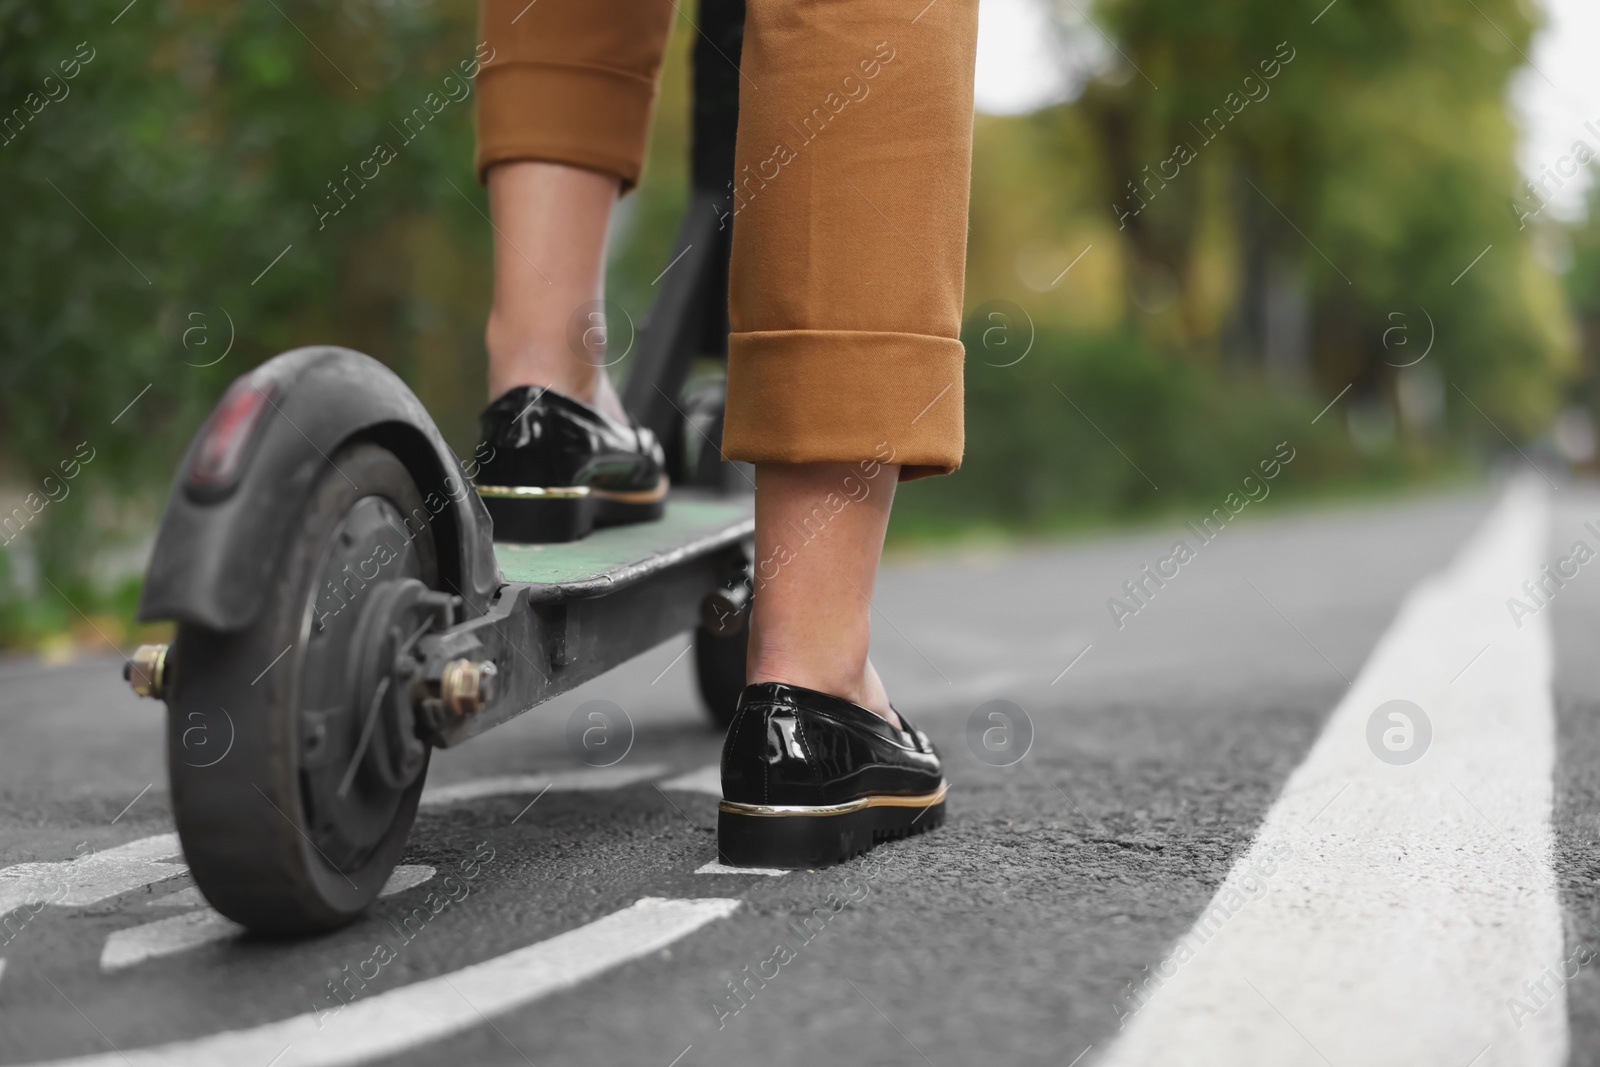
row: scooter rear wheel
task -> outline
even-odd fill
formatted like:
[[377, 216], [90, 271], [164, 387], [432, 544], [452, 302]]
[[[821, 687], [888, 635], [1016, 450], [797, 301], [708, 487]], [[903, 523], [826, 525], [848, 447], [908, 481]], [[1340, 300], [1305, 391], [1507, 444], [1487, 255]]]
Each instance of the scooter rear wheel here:
[[387, 669], [417, 623], [417, 594], [438, 585], [437, 556], [423, 499], [407, 469], [392, 453], [371, 443], [358, 443], [339, 450], [318, 477], [254, 622], [242, 631], [223, 633], [185, 623], [177, 631], [169, 706], [168, 761], [175, 821], [192, 874], [206, 899], [221, 913], [256, 932], [295, 936], [331, 929], [357, 918], [376, 897], [401, 856], [424, 783], [430, 749], [415, 737], [408, 707]]

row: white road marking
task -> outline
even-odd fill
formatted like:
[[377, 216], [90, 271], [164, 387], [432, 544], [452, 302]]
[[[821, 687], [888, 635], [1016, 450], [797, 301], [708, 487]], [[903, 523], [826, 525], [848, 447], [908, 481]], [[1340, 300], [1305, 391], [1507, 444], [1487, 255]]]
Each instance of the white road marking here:
[[159, 958], [238, 936], [245, 932], [244, 928], [207, 906], [197, 910], [173, 916], [143, 925], [114, 932], [106, 940], [99, 960], [101, 972], [112, 972], [133, 966], [150, 959]]
[[705, 793], [721, 800], [722, 790], [719, 764], [714, 763], [683, 774], [661, 783], [661, 788], [670, 790]]
[[182, 854], [177, 835], [173, 833], [143, 838], [114, 848], [86, 854], [68, 861], [20, 863], [0, 870], [0, 915], [22, 906], [43, 903], [65, 906], [86, 906], [187, 872], [186, 864], [158, 862]]
[[396, 867], [378, 894], [382, 897], [393, 896], [431, 880], [437, 873], [437, 868], [427, 865], [401, 865]]
[[719, 861], [713, 860], [698, 868], [694, 873], [702, 875], [759, 875], [776, 877], [792, 873], [790, 870], [753, 867], [739, 867], [724, 865]]
[[[100, 959], [101, 972], [122, 970], [151, 959], [161, 958], [241, 935], [246, 930], [204, 903], [196, 886], [172, 895], [200, 905], [200, 910], [113, 932], [105, 941]], [[438, 872], [435, 867], [424, 865], [403, 865], [396, 868], [379, 893], [380, 898], [392, 896], [427, 882]], [[164, 898], [159, 903], [164, 903], [172, 898]]]
[[535, 793], [548, 788], [554, 791], [594, 791], [618, 788], [659, 777], [669, 769], [663, 764], [642, 764], [629, 766], [600, 767], [538, 775], [516, 775], [479, 778], [449, 785], [425, 788], [420, 803], [424, 806], [436, 806], [489, 797]]
[[732, 914], [741, 902], [726, 898], [686, 899], [644, 898], [627, 907], [576, 929], [457, 971], [356, 1000], [318, 1016], [313, 1012], [250, 1028], [157, 1046], [55, 1061], [51, 1067], [211, 1067], [216, 1064], [266, 1064], [281, 1056], [277, 1067], [339, 1067], [389, 1056], [482, 1024], [487, 1018], [512, 1011], [551, 993], [570, 988], [623, 963], [649, 955], [709, 923]]
[[[1447, 570], [1414, 589], [1327, 726], [1268, 813], [1259, 834], [1197, 923], [1116, 1008], [1126, 1028], [1101, 1065], [1382, 1065], [1462, 1064], [1552, 1067], [1567, 1062], [1566, 993], [1533, 997], [1527, 987], [1562, 969], [1564, 926], [1552, 868], [1554, 725], [1548, 612], [1512, 626], [1504, 602], [1544, 557], [1550, 505], [1541, 488], [1518, 481]], [[1415, 702], [1432, 722], [1432, 744], [1416, 762], [1393, 766], [1377, 758], [1368, 742], [1368, 721], [1379, 706], [1396, 698]], [[1449, 685], [1460, 666], [1490, 641], [1495, 647], [1478, 662], [1471, 685]], [[1532, 1010], [1514, 1013], [1514, 997]]]
[[[182, 849], [175, 832], [139, 839], [111, 849], [89, 853], [66, 861], [21, 863], [0, 869], [0, 917], [15, 908], [43, 903], [65, 906], [85, 906], [184, 874], [188, 868], [182, 862], [160, 862], [182, 856]], [[490, 777], [425, 789], [420, 804], [436, 806], [495, 796], [535, 793], [547, 788], [557, 791], [608, 790], [658, 778], [669, 770], [665, 764], [644, 764], [557, 772], [549, 774]], [[151, 903], [192, 904], [187, 890]]]

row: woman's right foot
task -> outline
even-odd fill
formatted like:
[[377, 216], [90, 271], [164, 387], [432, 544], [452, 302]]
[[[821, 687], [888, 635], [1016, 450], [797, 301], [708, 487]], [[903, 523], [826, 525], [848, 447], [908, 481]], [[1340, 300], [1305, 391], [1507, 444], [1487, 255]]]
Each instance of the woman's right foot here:
[[938, 754], [928, 737], [900, 716], [900, 729], [866, 707], [814, 690], [774, 681], [748, 685], [742, 692], [724, 746], [721, 766], [723, 798], [719, 807], [718, 844], [721, 861], [738, 867], [811, 868], [843, 862], [883, 842], [935, 828], [944, 820], [947, 787]]
[[647, 521], [662, 516], [668, 486], [662, 448], [651, 431], [631, 420], [624, 424], [588, 404], [541, 386], [519, 386], [498, 397], [479, 417], [487, 453], [474, 480], [493, 521], [494, 540], [527, 543], [563, 542], [581, 539], [596, 526]]

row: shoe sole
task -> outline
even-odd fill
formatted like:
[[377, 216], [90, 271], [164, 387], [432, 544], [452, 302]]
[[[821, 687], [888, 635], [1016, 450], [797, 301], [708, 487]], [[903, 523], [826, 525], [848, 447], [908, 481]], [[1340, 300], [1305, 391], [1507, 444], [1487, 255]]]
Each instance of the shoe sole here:
[[598, 526], [616, 525], [649, 521], [660, 518], [664, 512], [667, 485], [664, 477], [661, 486], [652, 490], [617, 492], [585, 487], [520, 487], [478, 486], [478, 491], [493, 522], [493, 537], [496, 541], [528, 544], [569, 542], [581, 539]]
[[748, 804], [723, 800], [719, 805], [718, 844], [720, 861], [731, 866], [803, 869], [827, 866], [847, 861], [884, 842], [912, 836], [940, 827], [944, 820], [948, 783], [942, 783], [937, 791], [917, 796], [869, 796], [845, 804], [826, 806], [773, 806]]

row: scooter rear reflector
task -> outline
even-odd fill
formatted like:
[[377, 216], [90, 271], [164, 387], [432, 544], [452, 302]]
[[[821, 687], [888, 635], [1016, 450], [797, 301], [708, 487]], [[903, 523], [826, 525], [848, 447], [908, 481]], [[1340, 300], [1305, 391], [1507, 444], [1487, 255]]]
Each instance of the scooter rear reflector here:
[[223, 495], [237, 480], [246, 451], [269, 404], [273, 385], [270, 381], [257, 384], [247, 375], [231, 385], [216, 409], [205, 431], [187, 475], [188, 485], [208, 497]]

